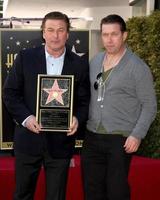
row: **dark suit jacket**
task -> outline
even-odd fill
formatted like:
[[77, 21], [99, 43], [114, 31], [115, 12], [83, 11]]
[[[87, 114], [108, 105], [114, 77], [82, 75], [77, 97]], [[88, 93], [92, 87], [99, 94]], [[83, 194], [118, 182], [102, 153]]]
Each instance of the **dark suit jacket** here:
[[[21, 51], [16, 58], [12, 68], [5, 82], [3, 90], [3, 99], [6, 106], [8, 110], [11, 114], [13, 118], [17, 123], [15, 130], [14, 143], [14, 147], [16, 151], [33, 155], [40, 154], [43, 150], [46, 145], [52, 156], [57, 157], [70, 157], [72, 154], [74, 146], [74, 136], [66, 136], [66, 133], [60, 133], [44, 132], [40, 134], [36, 134], [31, 132], [26, 128], [21, 125], [24, 120], [30, 115], [36, 115], [36, 106], [37, 84], [37, 74], [46, 74], [46, 63], [45, 52], [44, 47], [39, 47], [37, 48], [29, 49]], [[72, 52], [68, 49], [66, 49], [64, 64], [62, 72], [63, 75], [74, 75], [75, 80], [74, 85], [74, 106], [73, 113], [77, 118], [79, 122], [80, 127], [85, 124], [88, 116], [88, 108], [90, 93], [89, 78], [89, 74], [88, 63]]]

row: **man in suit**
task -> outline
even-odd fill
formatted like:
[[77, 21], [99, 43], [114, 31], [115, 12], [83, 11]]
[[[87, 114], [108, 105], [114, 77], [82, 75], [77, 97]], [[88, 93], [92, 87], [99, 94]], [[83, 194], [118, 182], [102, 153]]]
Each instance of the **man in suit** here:
[[[3, 97], [6, 106], [16, 122], [14, 141], [14, 146], [16, 161], [16, 188], [14, 198], [14, 200], [32, 200], [34, 195], [37, 180], [42, 164], [44, 167], [46, 175], [46, 200], [65, 200], [65, 195], [66, 185], [70, 159], [73, 153], [74, 145], [74, 136], [78, 128], [84, 125], [87, 119], [88, 113], [88, 108], [90, 92], [89, 87], [88, 66], [87, 62], [82, 59], [67, 48], [66, 44], [69, 34], [70, 23], [68, 17], [64, 14], [60, 12], [52, 12], [47, 14], [46, 14], [42, 22], [42, 31], [45, 42], [45, 46], [21, 51], [17, 57], [9, 74], [4, 84]], [[37, 81], [38, 74], [61, 75], [74, 75], [74, 94], [73, 117], [72, 123], [68, 132], [46, 132], [42, 131], [41, 125], [37, 123], [35, 115], [36, 111]]]

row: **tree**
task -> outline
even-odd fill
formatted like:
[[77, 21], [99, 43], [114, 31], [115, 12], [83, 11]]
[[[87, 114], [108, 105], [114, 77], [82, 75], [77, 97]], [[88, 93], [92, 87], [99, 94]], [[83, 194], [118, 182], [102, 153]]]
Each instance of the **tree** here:
[[141, 146], [138, 152], [139, 155], [155, 158], [160, 158], [160, 24], [160, 11], [154, 11], [150, 16], [136, 17], [131, 18], [126, 22], [127, 24], [128, 34], [129, 32], [127, 43], [129, 47], [147, 63], [151, 70], [153, 75], [156, 93], [157, 97], [158, 111], [156, 117], [149, 130], [146, 137], [142, 142]]

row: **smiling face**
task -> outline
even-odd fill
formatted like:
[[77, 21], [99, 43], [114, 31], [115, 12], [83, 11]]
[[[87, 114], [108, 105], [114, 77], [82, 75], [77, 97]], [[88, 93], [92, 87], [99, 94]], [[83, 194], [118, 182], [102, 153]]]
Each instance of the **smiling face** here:
[[45, 40], [46, 46], [48, 53], [54, 56], [55, 55], [61, 55], [64, 51], [65, 45], [68, 38], [69, 34], [67, 30], [67, 23], [66, 25], [65, 21], [58, 19], [49, 19], [47, 20], [46, 21], [43, 30], [43, 37]]
[[102, 41], [107, 53], [110, 54], [114, 55], [118, 53], [124, 49], [125, 43], [127, 36], [127, 32], [122, 32], [119, 24], [117, 23], [109, 23], [107, 24], [103, 24], [102, 26], [101, 33]]

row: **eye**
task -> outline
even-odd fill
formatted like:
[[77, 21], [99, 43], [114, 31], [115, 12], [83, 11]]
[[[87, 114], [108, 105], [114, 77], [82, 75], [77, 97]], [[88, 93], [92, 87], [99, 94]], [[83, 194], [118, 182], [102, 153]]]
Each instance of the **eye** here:
[[61, 33], [65, 31], [64, 28], [60, 28], [61, 29], [57, 29], [59, 30], [57, 31]]
[[51, 33], [55, 31], [53, 30], [55, 29], [49, 28], [47, 29], [46, 30], [46, 31]]
[[112, 35], [113, 36], [118, 36], [118, 33], [117, 32], [113, 32]]
[[107, 37], [109, 35], [106, 33], [102, 33], [103, 38], [104, 37]]

